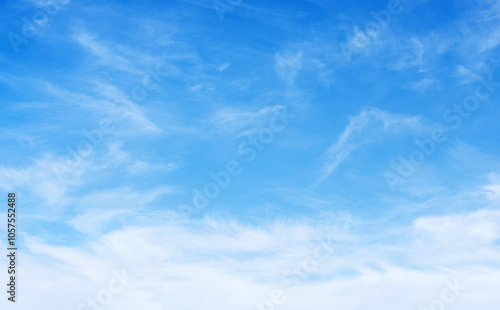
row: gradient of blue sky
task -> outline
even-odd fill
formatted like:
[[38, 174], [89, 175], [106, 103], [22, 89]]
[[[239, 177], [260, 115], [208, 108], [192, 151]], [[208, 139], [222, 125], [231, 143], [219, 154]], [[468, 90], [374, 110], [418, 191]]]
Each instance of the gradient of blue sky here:
[[[380, 31], [359, 43], [368, 23], [378, 20], [370, 13], [388, 9], [388, 1], [244, 1], [218, 13], [211, 1], [101, 1], [93, 3], [72, 0], [60, 6], [47, 23], [35, 22], [38, 34], [12, 46], [12, 34], [22, 36], [24, 18], [31, 20], [38, 11], [51, 9], [44, 0], [6, 1], [2, 4], [0, 135], [0, 186], [5, 193], [14, 189], [19, 195], [22, 258], [21, 309], [73, 309], [106, 285], [111, 270], [125, 268], [131, 275], [127, 293], [116, 297], [108, 309], [199, 309], [200, 302], [206, 309], [233, 308], [255, 309], [252, 301], [265, 299], [273, 288], [282, 285], [283, 273], [307, 258], [317, 242], [333, 229], [339, 248], [345, 248], [319, 267], [281, 307], [288, 309], [392, 309], [425, 307], [440, 292], [443, 280], [460, 274], [468, 289], [454, 305], [454, 309], [499, 309], [497, 298], [500, 256], [500, 195], [499, 90], [500, 1], [399, 1], [400, 9]], [[193, 189], [203, 190], [213, 172], [221, 171], [235, 158], [242, 169], [199, 215], [186, 215], [179, 206], [193, 203]], [[429, 139], [438, 127], [447, 136], [410, 176], [388, 185], [387, 172], [396, 172], [401, 158], [407, 159], [416, 148], [415, 140]], [[239, 147], [268, 126], [275, 114], [285, 110], [295, 116], [249, 163]], [[104, 122], [112, 125], [76, 165], [67, 165], [72, 151]], [[457, 119], [453, 110], [469, 96], [477, 96], [478, 86], [486, 95], [477, 109]], [[141, 98], [132, 96], [145, 78], [158, 83]], [[350, 56], [343, 53], [342, 46], [354, 49]]]

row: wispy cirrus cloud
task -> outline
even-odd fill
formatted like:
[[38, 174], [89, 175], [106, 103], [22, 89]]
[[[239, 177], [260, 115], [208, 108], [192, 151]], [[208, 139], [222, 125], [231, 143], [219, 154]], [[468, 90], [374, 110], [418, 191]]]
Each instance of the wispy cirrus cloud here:
[[292, 87], [294, 84], [299, 72], [302, 68], [303, 58], [301, 51], [296, 51], [295, 53], [289, 52], [285, 54], [279, 53], [276, 54], [275, 59], [274, 69], [281, 79], [285, 82], [288, 87]]
[[99, 63], [125, 71], [129, 72], [137, 70], [134, 65], [134, 64], [124, 57], [98, 41], [96, 37], [86, 32], [80, 32], [75, 35], [75, 39], [81, 46], [89, 51], [93, 55], [99, 59]]
[[[69, 203], [68, 192], [82, 184], [82, 174], [84, 173], [87, 163], [83, 163], [76, 168], [70, 167], [65, 164], [65, 158], [45, 154], [42, 158], [36, 160], [30, 165], [22, 167], [10, 167], [0, 166], [0, 187], [5, 191], [11, 191], [19, 187], [27, 197], [35, 197], [39, 200], [39, 204], [44, 205], [51, 208], [51, 215], [58, 214], [63, 207]], [[37, 211], [42, 213], [40, 207]]]
[[439, 89], [440, 87], [440, 81], [434, 78], [426, 77], [414, 82], [410, 83], [409, 87], [414, 90], [422, 92], [430, 88]]
[[255, 109], [244, 109], [228, 107], [224, 108], [215, 112], [210, 121], [219, 131], [231, 134], [236, 134], [239, 136], [250, 134], [259, 129], [271, 119], [279, 110], [283, 109], [283, 105], [276, 105], [272, 106], [267, 106]]
[[129, 187], [123, 188], [109, 189], [89, 194], [81, 198], [75, 207], [75, 212], [78, 214], [68, 221], [71, 226], [80, 232], [91, 236], [102, 235], [105, 230], [114, 229], [118, 226], [131, 221], [131, 218], [139, 216], [141, 212], [147, 213], [151, 203], [166, 195], [177, 193], [177, 189], [171, 186], [164, 186], [148, 190], [135, 190]]
[[317, 185], [326, 179], [351, 153], [364, 145], [379, 141], [384, 137], [390, 134], [397, 134], [407, 130], [416, 131], [420, 131], [423, 125], [419, 117], [407, 116], [394, 114], [375, 108], [364, 109], [360, 114], [350, 118], [349, 123], [336, 141], [328, 149], [324, 155], [326, 159], [321, 169], [320, 176], [315, 184]]

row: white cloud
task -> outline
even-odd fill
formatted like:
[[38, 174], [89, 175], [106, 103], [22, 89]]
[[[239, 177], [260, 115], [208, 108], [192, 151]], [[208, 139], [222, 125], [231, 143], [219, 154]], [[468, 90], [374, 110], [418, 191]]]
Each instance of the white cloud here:
[[488, 38], [482, 41], [480, 46], [479, 49], [480, 52], [483, 52], [494, 48], [500, 44], [500, 30], [496, 29], [495, 31], [488, 36]]
[[492, 244], [496, 240], [500, 239], [500, 211], [486, 210], [481, 210], [470, 214], [460, 215], [452, 215], [437, 217], [424, 217], [417, 220], [413, 223], [414, 234], [418, 240], [426, 239], [425, 246], [433, 245], [442, 249], [447, 248], [469, 248], [470, 250]]
[[400, 70], [412, 67], [421, 67], [423, 64], [423, 58], [425, 50], [424, 46], [418, 38], [413, 38], [407, 41], [400, 42], [400, 48], [397, 55], [401, 55], [392, 66], [393, 69]]
[[138, 73], [133, 63], [127, 59], [104, 44], [98, 41], [95, 36], [83, 31], [76, 33], [75, 36], [75, 40], [82, 46], [89, 51], [98, 58], [100, 64], [106, 65], [128, 72]]
[[147, 191], [138, 191], [128, 187], [122, 188], [99, 191], [82, 197], [76, 205], [78, 215], [69, 221], [69, 224], [79, 231], [86, 234], [95, 235], [101, 234], [104, 230], [117, 225], [121, 226], [124, 222], [131, 221], [132, 217], [137, 217], [142, 212], [148, 212], [147, 209], [151, 203], [163, 196], [168, 194], [172, 194], [178, 192], [174, 187], [164, 186]]
[[419, 118], [393, 114], [374, 108], [370, 108], [363, 111], [358, 115], [351, 118], [349, 123], [336, 142], [332, 144], [326, 152], [326, 160], [321, 170], [320, 176], [317, 183], [321, 182], [325, 179], [348, 157], [350, 153], [354, 151], [363, 145], [374, 142], [381, 139], [387, 133], [399, 133], [405, 130], [419, 131], [422, 126]]
[[[19, 285], [19, 292], [30, 292], [29, 298], [20, 298], [19, 309], [47, 309], [55, 305], [59, 308], [74, 309], [88, 297], [95, 297], [113, 276], [112, 270], [125, 270], [127, 284], [123, 292], [115, 294], [106, 309], [164, 308], [197, 309], [202, 305], [204, 309], [236, 308], [257, 309], [253, 303], [267, 299], [274, 289], [281, 289], [286, 300], [280, 307], [287, 309], [329, 309], [333, 308], [359, 310], [368, 308], [377, 310], [427, 307], [432, 300], [440, 297], [447, 280], [452, 282], [458, 276], [458, 283], [466, 286], [453, 304], [454, 309], [466, 310], [476, 306], [486, 310], [496, 310], [500, 304], [497, 298], [499, 270], [493, 265], [484, 265], [479, 269], [466, 266], [439, 268], [432, 262], [423, 261], [418, 254], [420, 247], [408, 248], [410, 236], [388, 246], [367, 243], [345, 242], [324, 238], [334, 227], [285, 222], [253, 227], [234, 222], [209, 219], [203, 225], [189, 228], [170, 223], [157, 226], [124, 228], [105, 235], [92, 242], [72, 247], [51, 245], [38, 239], [28, 238], [22, 266], [25, 275]], [[479, 241], [493, 251], [495, 247], [490, 243], [499, 232], [489, 228], [498, 225], [498, 212], [489, 221], [490, 211], [479, 211], [468, 215], [417, 219], [413, 227], [419, 233], [414, 237], [432, 246], [435, 240], [451, 242], [461, 237]], [[321, 239], [328, 240], [334, 252], [325, 260], [316, 260], [317, 266], [313, 268], [315, 253]], [[403, 266], [410, 258], [419, 268]], [[420, 238], [421, 234], [431, 235], [433, 240]], [[455, 261], [464, 261], [462, 256], [456, 254]], [[465, 233], [458, 230], [465, 224]], [[479, 227], [483, 220], [486, 228]]]
[[162, 163], [150, 162], [144, 159], [137, 159], [132, 152], [123, 150], [122, 144], [115, 142], [108, 145], [108, 152], [103, 156], [99, 163], [99, 169], [108, 169], [114, 167], [120, 167], [125, 169], [129, 174], [134, 175], [142, 174], [153, 171], [165, 173], [179, 168], [179, 164], [173, 163]]
[[217, 68], [218, 71], [221, 72], [225, 71], [225, 70], [231, 66], [231, 64], [229, 63], [224, 63], [220, 65]]
[[497, 184], [493, 184], [485, 186], [484, 188], [487, 192], [487, 199], [494, 201], [499, 201], [500, 199], [500, 185], [498, 182]]
[[478, 80], [479, 76], [475, 73], [466, 68], [462, 65], [458, 65], [456, 69], [456, 76], [462, 80], [462, 83], [469, 83]]
[[154, 122], [145, 115], [140, 106], [127, 97], [121, 90], [114, 86], [103, 82], [96, 84], [97, 92], [111, 102], [108, 102], [111, 116], [114, 120], [118, 119], [119, 120], [125, 116], [134, 126], [134, 132], [136, 131], [154, 133], [159, 133], [163, 131]]
[[278, 53], [275, 56], [275, 60], [274, 69], [280, 77], [289, 87], [293, 86], [300, 70], [301, 70], [302, 66], [302, 53], [303, 52], [299, 51], [294, 53], [289, 52], [284, 54]]
[[414, 82], [409, 85], [410, 88], [417, 91], [422, 92], [432, 87], [436, 89], [440, 89], [440, 82], [438, 79], [434, 78], [423, 78], [419, 80]]
[[71, 158], [57, 158], [46, 154], [44, 157], [35, 161], [32, 166], [20, 168], [11, 168], [0, 166], [0, 187], [6, 191], [23, 191], [23, 194], [29, 194], [25, 196], [33, 195], [38, 199], [42, 205], [46, 204], [51, 206], [50, 211], [59, 210], [69, 202], [68, 192], [80, 184], [82, 176], [88, 166], [88, 162], [83, 159], [80, 161], [68, 160]]
[[280, 105], [276, 105], [274, 106], [266, 106], [257, 110], [246, 110], [227, 107], [217, 111], [211, 118], [211, 123], [215, 125], [219, 131], [230, 133], [240, 132], [239, 136], [249, 134], [261, 128], [260, 126], [268, 125], [275, 112], [276, 112], [284, 107]]

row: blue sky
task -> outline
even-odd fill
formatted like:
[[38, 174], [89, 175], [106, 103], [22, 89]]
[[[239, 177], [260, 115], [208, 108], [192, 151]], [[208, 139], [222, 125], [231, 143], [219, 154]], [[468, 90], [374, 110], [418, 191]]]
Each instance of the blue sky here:
[[[98, 296], [116, 270], [126, 270], [129, 284], [105, 306], [109, 309], [168, 309], [231, 308], [260, 309], [254, 302], [266, 300], [273, 289], [282, 289], [287, 300], [273, 303], [274, 308], [359, 309], [388, 309], [437, 307], [445, 281], [458, 277], [468, 289], [451, 305], [456, 309], [497, 309], [500, 232], [499, 89], [500, 3], [496, 1], [264, 1], [102, 1], [97, 2], [28, 0], [2, 2], [0, 133], [0, 186], [4, 192], [16, 191], [19, 197], [20, 245], [23, 257], [20, 308], [39, 306], [88, 310], [87, 297]], [[308, 261], [322, 239], [337, 249], [306, 275], [297, 291], [292, 292], [284, 274]], [[52, 287], [62, 292], [55, 302]]]

